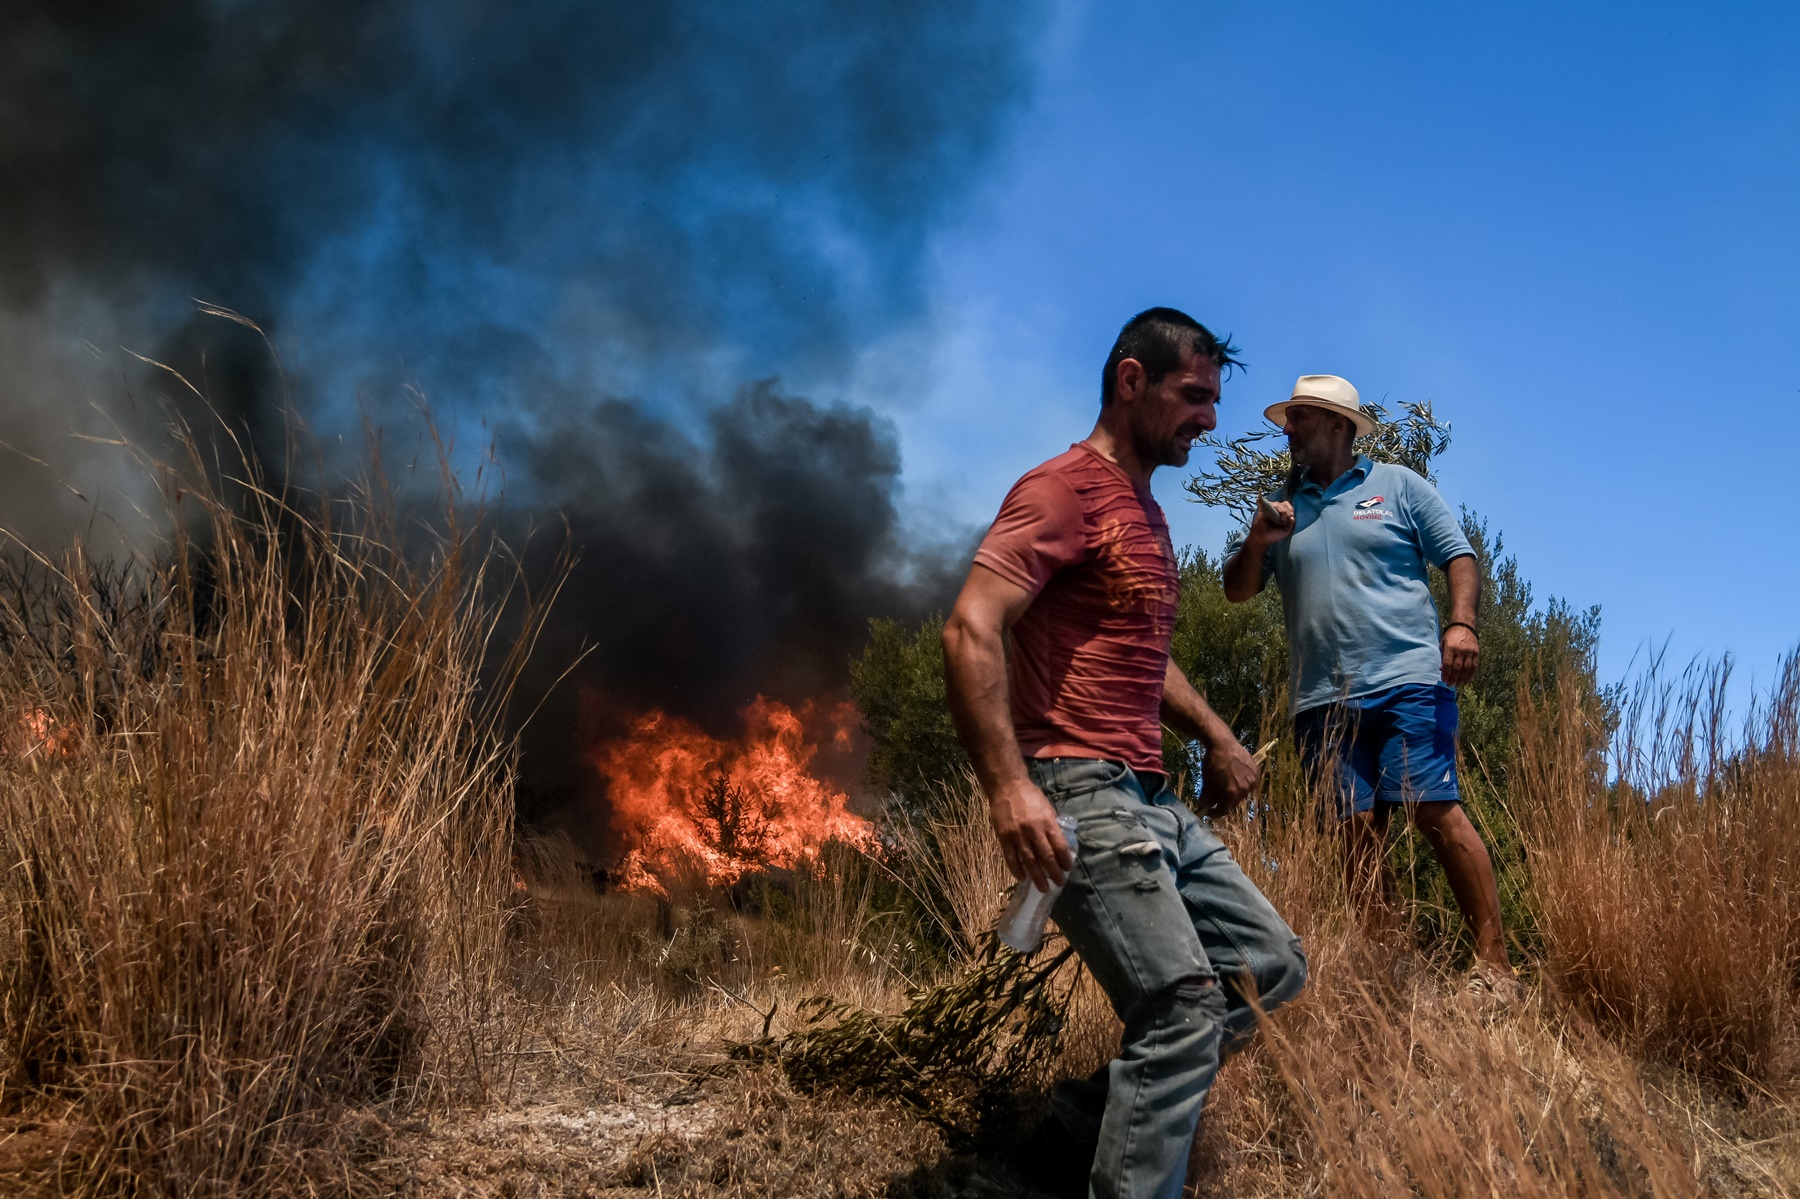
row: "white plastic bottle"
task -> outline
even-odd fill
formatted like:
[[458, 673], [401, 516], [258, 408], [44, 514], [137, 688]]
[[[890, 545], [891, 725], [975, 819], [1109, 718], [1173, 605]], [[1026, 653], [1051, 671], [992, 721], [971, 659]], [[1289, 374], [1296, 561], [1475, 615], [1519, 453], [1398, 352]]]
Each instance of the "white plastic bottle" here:
[[[1001, 943], [1020, 953], [1032, 953], [1040, 946], [1051, 907], [1062, 889], [1062, 884], [1053, 884], [1049, 891], [1039, 890], [1028, 877], [1016, 883], [1011, 896], [1000, 918], [997, 935]], [[1060, 816], [1058, 821], [1072, 856], [1078, 852], [1077, 821], [1071, 816]]]

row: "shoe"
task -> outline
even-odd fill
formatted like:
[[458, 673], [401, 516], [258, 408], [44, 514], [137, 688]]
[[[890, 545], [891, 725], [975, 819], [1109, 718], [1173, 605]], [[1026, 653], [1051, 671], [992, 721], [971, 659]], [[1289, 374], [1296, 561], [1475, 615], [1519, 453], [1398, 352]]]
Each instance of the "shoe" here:
[[1517, 1005], [1523, 997], [1523, 988], [1515, 971], [1483, 960], [1477, 960], [1468, 975], [1465, 990], [1469, 995], [1497, 1007], [1512, 1007]]

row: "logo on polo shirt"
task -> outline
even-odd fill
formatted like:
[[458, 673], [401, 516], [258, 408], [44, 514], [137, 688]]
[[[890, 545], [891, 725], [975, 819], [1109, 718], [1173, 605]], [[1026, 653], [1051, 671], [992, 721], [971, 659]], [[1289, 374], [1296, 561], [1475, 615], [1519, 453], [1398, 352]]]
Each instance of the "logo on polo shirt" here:
[[1355, 505], [1356, 509], [1363, 510], [1370, 509], [1382, 503], [1385, 497], [1377, 495]]
[[1354, 505], [1353, 520], [1378, 520], [1390, 517], [1394, 514], [1390, 510], [1380, 507], [1384, 503], [1385, 497], [1381, 495], [1376, 495]]

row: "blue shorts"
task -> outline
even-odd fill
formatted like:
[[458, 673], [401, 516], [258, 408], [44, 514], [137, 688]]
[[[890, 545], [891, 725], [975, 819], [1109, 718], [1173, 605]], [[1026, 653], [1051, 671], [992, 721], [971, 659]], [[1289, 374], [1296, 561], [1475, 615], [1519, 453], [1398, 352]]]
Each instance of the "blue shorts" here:
[[1295, 716], [1295, 732], [1308, 777], [1322, 779], [1325, 787], [1325, 811], [1334, 808], [1339, 821], [1382, 804], [1460, 801], [1456, 770], [1457, 704], [1454, 689], [1441, 684], [1406, 684], [1371, 695], [1307, 709]]

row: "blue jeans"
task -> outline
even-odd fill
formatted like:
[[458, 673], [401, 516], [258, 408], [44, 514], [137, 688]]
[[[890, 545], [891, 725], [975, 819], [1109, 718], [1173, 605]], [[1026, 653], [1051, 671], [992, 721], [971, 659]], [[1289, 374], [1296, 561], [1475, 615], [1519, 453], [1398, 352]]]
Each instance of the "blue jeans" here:
[[1299, 940], [1231, 857], [1224, 845], [1155, 774], [1138, 774], [1116, 762], [1061, 757], [1028, 761], [1029, 774], [1060, 812], [1078, 820], [1078, 861], [1052, 911], [1057, 923], [1108, 997], [1125, 1028], [1120, 1055], [1091, 1080], [1058, 1083], [1051, 1105], [1058, 1119], [1077, 1137], [1099, 1140], [1089, 1187], [1092, 1199], [1179, 1199], [1203, 1103], [1224, 1054], [1244, 1041], [1255, 1028], [1255, 1007], [1271, 1010], [1298, 995], [1308, 970]]

